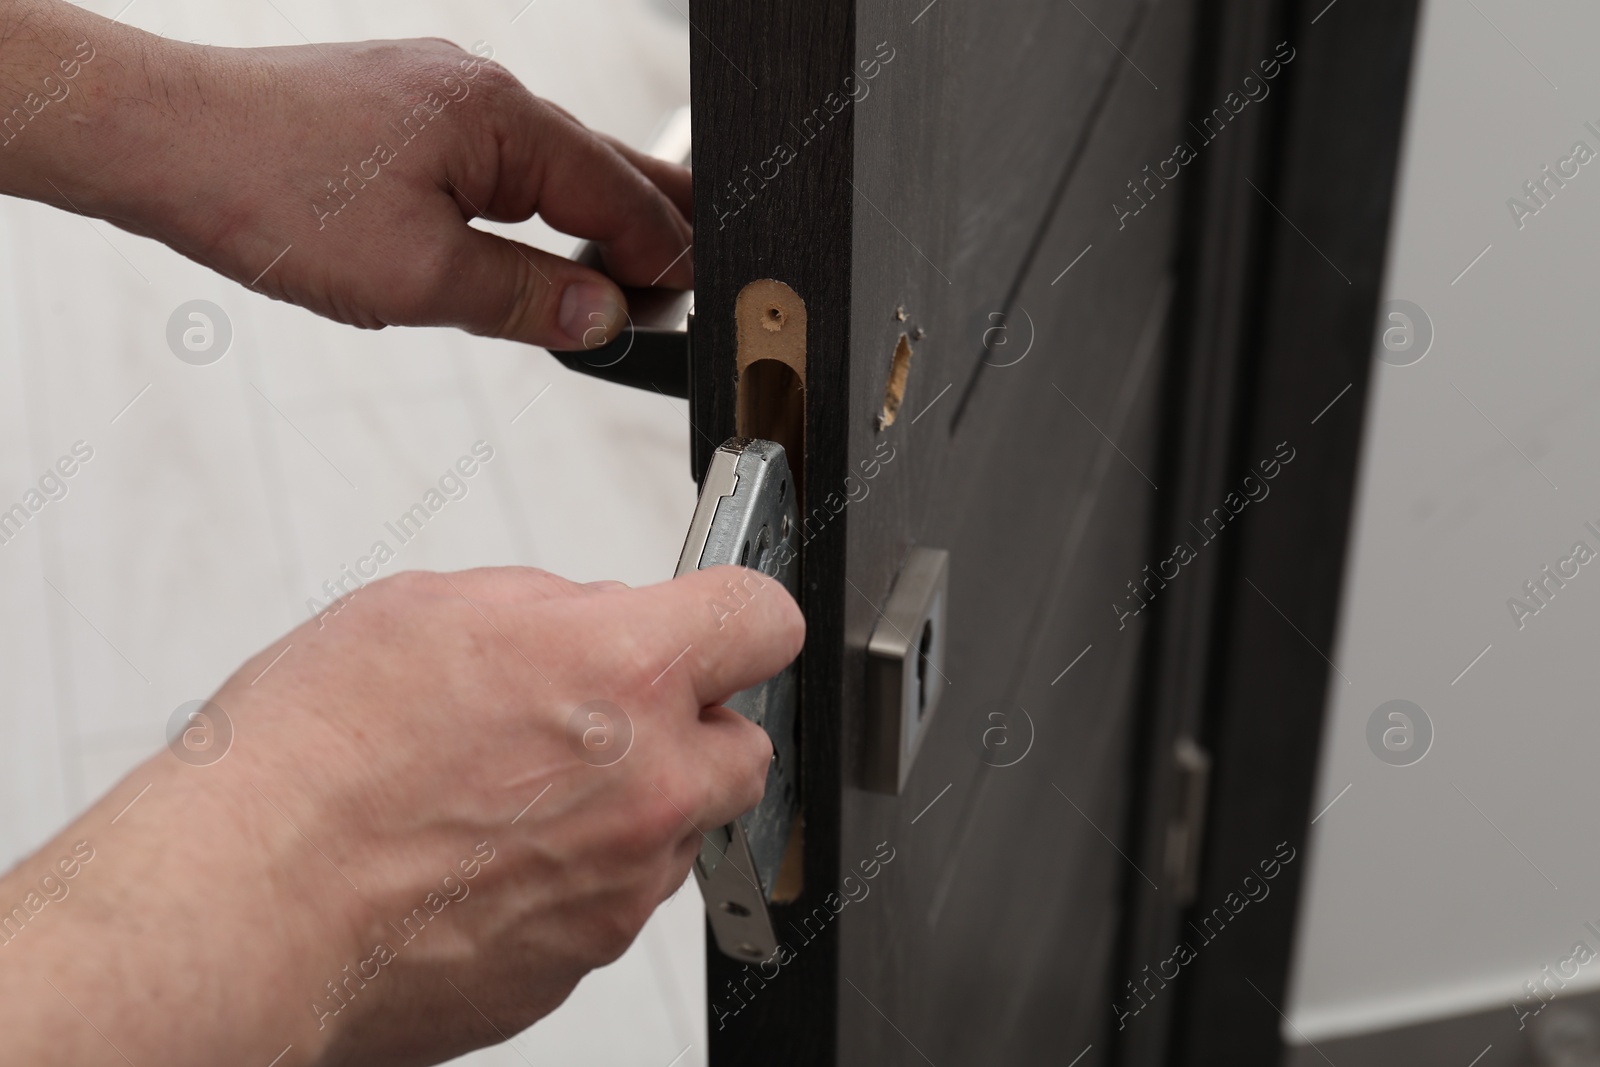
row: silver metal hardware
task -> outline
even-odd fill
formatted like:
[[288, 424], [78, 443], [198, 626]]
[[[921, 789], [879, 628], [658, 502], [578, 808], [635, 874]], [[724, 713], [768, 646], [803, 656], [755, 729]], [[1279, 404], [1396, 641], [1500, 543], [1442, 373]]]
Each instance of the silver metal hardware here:
[[911, 550], [867, 645], [867, 705], [873, 728], [867, 747], [867, 786], [877, 791], [898, 794], [902, 791], [947, 681], [944, 675], [949, 553], [943, 550], [919, 547]]
[[[717, 945], [725, 954], [748, 961], [766, 960], [777, 951], [778, 941], [768, 909], [798, 810], [798, 668], [794, 663], [771, 680], [733, 696], [726, 705], [767, 730], [774, 750], [762, 801], [753, 811], [706, 835], [694, 868]], [[739, 564], [760, 572], [741, 584], [729, 583], [726, 601], [708, 606], [722, 620], [737, 613], [752, 597], [761, 595], [764, 580], [776, 580], [793, 594], [798, 594], [798, 514], [792, 478], [783, 447], [772, 441], [734, 438], [715, 450], [677, 568], [677, 575], [720, 564]]]

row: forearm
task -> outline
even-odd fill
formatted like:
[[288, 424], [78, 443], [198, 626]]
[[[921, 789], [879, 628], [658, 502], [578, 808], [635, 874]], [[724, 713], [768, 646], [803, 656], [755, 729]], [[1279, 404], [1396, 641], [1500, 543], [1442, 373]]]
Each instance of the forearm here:
[[[238, 789], [239, 767], [176, 767], [165, 753], [140, 768], [64, 831], [0, 881], [0, 1060], [48, 1067], [119, 1067], [128, 1061], [188, 1067], [230, 1062], [266, 1064], [293, 1043], [281, 1067], [314, 1063], [333, 1029], [322, 1029], [310, 1008], [323, 979], [337, 974], [338, 939], [328, 933], [343, 926], [326, 921], [347, 902], [323, 899], [343, 889], [314, 878], [322, 861], [291, 826], [273, 814], [259, 796]], [[310, 885], [281, 883], [311, 875]]]
[[[151, 161], [159, 154], [164, 122], [174, 118], [170, 110], [164, 118], [162, 100], [170, 102], [172, 87], [187, 67], [181, 61], [189, 48], [87, 12], [60, 0], [0, 0], [0, 192], [104, 217], [112, 216], [131, 186], [149, 184], [157, 172]], [[166, 167], [183, 166], [182, 159], [167, 159]]]

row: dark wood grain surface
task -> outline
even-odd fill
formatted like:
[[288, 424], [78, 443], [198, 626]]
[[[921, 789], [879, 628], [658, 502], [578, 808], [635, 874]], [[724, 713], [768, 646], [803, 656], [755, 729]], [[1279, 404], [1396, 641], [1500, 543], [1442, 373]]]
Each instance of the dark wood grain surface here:
[[[1163, 375], [1177, 196], [1164, 197], [1123, 230], [1109, 204], [1145, 166], [1169, 155], [1181, 114], [1188, 49], [1188, 5], [1167, 2], [1158, 21], [1140, 4], [1044, 5], [1013, 0], [979, 10], [958, 4], [831, 3], [761, 7], [702, 2], [693, 6], [696, 127], [697, 269], [695, 424], [702, 451], [733, 428], [733, 297], [748, 280], [771, 276], [792, 286], [808, 305], [808, 505], [833, 490], [857, 497], [805, 548], [807, 642], [803, 739], [807, 893], [777, 918], [797, 931], [795, 959], [768, 982], [712, 954], [709, 958], [714, 1063], [1041, 1062], [1101, 1038], [1124, 860], [1117, 852], [1141, 628], [1119, 629], [1110, 602], [1143, 565], [1152, 499], [1156, 401]], [[951, 550], [950, 648], [940, 709], [903, 797], [862, 790], [864, 645], [911, 544]], [[795, 149], [777, 177], [730, 214], [725, 182], [772, 155], [778, 139]], [[904, 405], [893, 427], [877, 427], [893, 349], [904, 332], [914, 351]], [[873, 77], [826, 127], [803, 120], [874, 58]], [[799, 931], [826, 895], [867, 888], [810, 940]], [[984, 746], [993, 710], [1007, 715], [1014, 747]], [[894, 852], [866, 883], [860, 864]], [[1031, 742], [1016, 766], [996, 767]]]
[[[735, 297], [752, 279], [775, 278], [791, 286], [807, 305], [808, 377], [805, 478], [809, 487], [840, 484], [847, 460], [853, 209], [847, 180], [853, 172], [852, 106], [803, 127], [806, 117], [842, 87], [857, 59], [853, 4], [837, 0], [776, 0], [758, 5], [722, 0], [693, 0], [690, 6], [697, 270], [692, 411], [697, 470], [703, 471], [712, 449], [735, 430]], [[839, 877], [840, 804], [843, 786], [837, 708], [842, 687], [845, 523], [826, 523], [804, 549], [801, 604], [809, 626], [802, 673], [801, 777], [805, 828], [805, 891], [793, 905], [774, 911], [780, 926], [817, 908]], [[713, 1064], [832, 1064], [837, 1040], [837, 929], [829, 926], [768, 984], [708, 946], [708, 990]], [[770, 163], [780, 142], [794, 150], [777, 172]]]
[[[883, 877], [882, 900], [841, 914], [840, 1063], [1065, 1063], [1094, 1043], [1082, 1064], [1100, 1063], [1125, 861], [1118, 853], [1141, 626], [1120, 629], [1110, 604], [1143, 566], [1154, 490], [1155, 403], [1163, 376], [1177, 197], [1162, 197], [1123, 230], [1109, 205], [1144, 165], [1168, 156], [1179, 123], [1189, 39], [1185, 5], [1162, 5], [1162, 20], [1145, 19], [1135, 4], [1086, 10], [1128, 55], [1124, 59], [1077, 11], [1019, 4], [992, 16], [1029, 22], [1036, 31], [1026, 72], [1001, 61], [1000, 39], [978, 31], [994, 52], [962, 56], [955, 68], [981, 84], [959, 121], [931, 140], [961, 143], [970, 155], [958, 172], [956, 219], [974, 219], [1004, 203], [1007, 225], [940, 228], [943, 209], [896, 196], [899, 145], [894, 115], [858, 114], [858, 168], [882, 215], [857, 207], [852, 409], [868, 414], [883, 383], [887, 354], [904, 325], [923, 326], [906, 407], [918, 421], [877, 434], [869, 418], [852, 419], [853, 453], [890, 439], [907, 464], [850, 518], [845, 657], [849, 678], [907, 547], [915, 542], [951, 550], [951, 645], [943, 703], [904, 797], [880, 797], [846, 787], [843, 856], [889, 841], [901, 856]], [[847, 684], [844, 701], [847, 760], [870, 712]], [[990, 11], [950, 9], [944, 33], [988, 21]], [[1053, 79], [1008, 96], [1015, 77]], [[1164, 97], [1140, 71], [1174, 89]], [[1097, 61], [1063, 61], [1083, 49]], [[1010, 748], [994, 743], [1003, 724]], [[907, 325], [889, 313], [904, 305]]]
[[[1265, 1016], [1233, 996], [1246, 972], [1280, 1003], [1293, 915], [1292, 878], [1260, 921], [1266, 948], [1216, 951], [1133, 1042], [1116, 1029], [1112, 1003], [1125, 973], [1184, 918], [1160, 863], [1173, 739], [1190, 734], [1217, 748], [1216, 807], [1200, 900], [1232, 876], [1232, 863], [1299, 825], [1314, 753], [1324, 667], [1268, 628], [1270, 607], [1241, 600], [1244, 576], [1272, 584], [1278, 605], [1325, 637], [1331, 630], [1361, 391], [1387, 202], [1410, 16], [1374, 15], [1365, 0], [1344, 0], [1357, 15], [1295, 60], [1294, 77], [1212, 143], [1189, 126], [1268, 56], [1297, 6], [1263, 0], [963, 4], [948, 0], [782, 0], [761, 6], [698, 0], [691, 5], [698, 277], [692, 404], [698, 467], [734, 426], [734, 296], [752, 279], [774, 278], [794, 288], [808, 308], [805, 492], [819, 531], [804, 547], [803, 781], [805, 893], [774, 913], [793, 955], [774, 975], [708, 954], [712, 1063], [733, 1064], [1103, 1063], [1162, 1063], [1182, 1042], [1184, 1062], [1229, 1063], [1237, 1025], [1264, 1049]], [[863, 789], [863, 750], [876, 710], [866, 706], [864, 647], [913, 545], [950, 550], [949, 644], [939, 708], [902, 796]], [[1307, 443], [1282, 504], [1253, 515], [1151, 610], [1118, 618], [1176, 524], [1221, 498], [1239, 462], [1293, 431]], [[1350, 144], [1354, 126], [1320, 144], [1313, 132], [1358, 72], [1339, 68], [1366, 29], [1387, 31], [1374, 84], [1353, 91], [1354, 118], [1376, 123], [1372, 144]], [[1263, 698], [1243, 695], [1260, 649], [1271, 648], [1270, 690], [1297, 710], [1266, 732], [1290, 754], [1256, 779]], [[1337, 293], [1265, 197], [1321, 236], [1350, 274]], [[893, 354], [903, 334], [914, 353], [894, 424], [879, 425]], [[1332, 380], [1355, 383], [1347, 404], [1305, 434], [1299, 407], [1333, 397]], [[1146, 181], [1180, 140], [1204, 146], [1176, 179]], [[1321, 552], [1314, 574], [1286, 575], [1295, 537]], [[1358, 188], [1335, 194], [1338, 152], [1361, 158], [1342, 171]]]
[[[1285, 40], [1298, 53], [1277, 83], [1277, 95], [1209, 159], [1186, 223], [1183, 314], [1192, 327], [1178, 356], [1186, 380], [1168, 407], [1175, 425], [1168, 465], [1182, 503], [1163, 523], [1169, 539], [1285, 441], [1297, 458], [1272, 484], [1272, 496], [1246, 510], [1193, 582], [1171, 600], [1153, 651], [1148, 763], [1132, 795], [1144, 803], [1137, 853], [1148, 862], [1161, 848], [1159, 825], [1171, 786], [1164, 761], [1173, 736], [1191, 732], [1214, 756], [1204, 867], [1195, 903], [1183, 910], [1131, 880], [1130, 920], [1118, 982], [1140, 979], [1183, 938], [1197, 948], [1196, 958], [1120, 1033], [1119, 1064], [1266, 1067], [1280, 1062], [1290, 960], [1325, 704], [1340, 590], [1417, 5], [1357, 0], [1331, 5], [1228, 0], [1207, 6], [1210, 63], [1194, 92], [1198, 112], [1237, 79], [1239, 64]], [[1298, 856], [1271, 884], [1271, 893], [1210, 941], [1193, 927], [1285, 844]]]

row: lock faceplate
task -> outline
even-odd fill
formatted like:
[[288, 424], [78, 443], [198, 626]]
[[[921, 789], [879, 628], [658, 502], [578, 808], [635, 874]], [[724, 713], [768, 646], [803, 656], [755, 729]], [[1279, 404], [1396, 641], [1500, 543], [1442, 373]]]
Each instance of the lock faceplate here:
[[[774, 752], [762, 801], [752, 812], [705, 835], [695, 869], [715, 939], [724, 954], [750, 961], [766, 960], [776, 951], [778, 942], [768, 910], [799, 806], [797, 728], [799, 677], [796, 663], [768, 681], [734, 696], [725, 704], [767, 730]], [[677, 575], [719, 564], [739, 564], [760, 572], [739, 585], [730, 584], [725, 601], [707, 606], [723, 625], [737, 625], [732, 619], [752, 597], [763, 595], [763, 581], [776, 580], [792, 594], [798, 593], [797, 507], [792, 476], [783, 447], [771, 441], [733, 438], [715, 450], [677, 569]]]

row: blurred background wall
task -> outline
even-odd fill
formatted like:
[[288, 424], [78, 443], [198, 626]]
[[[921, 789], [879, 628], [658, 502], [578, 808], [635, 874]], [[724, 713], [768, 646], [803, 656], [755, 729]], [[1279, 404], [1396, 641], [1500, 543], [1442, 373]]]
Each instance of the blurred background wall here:
[[[79, 440], [94, 454], [0, 555], [0, 866], [11, 864], [162, 744], [168, 716], [182, 703], [207, 696], [247, 657], [308, 617], [306, 604], [479, 439], [493, 444], [495, 459], [408, 545], [388, 569], [451, 569], [509, 563], [539, 566], [578, 580], [614, 578], [638, 585], [670, 578], [693, 507], [686, 404], [569, 374], [541, 350], [439, 330], [356, 331], [243, 289], [153, 243], [100, 223], [33, 204], [0, 199], [0, 497], [9, 507]], [[643, 146], [661, 118], [688, 99], [688, 26], [669, 0], [140, 0], [88, 0], [87, 8], [172, 38], [236, 47], [437, 35], [467, 47], [481, 40], [536, 93], [562, 104], [585, 122]], [[627, 956], [586, 979], [565, 1006], [512, 1043], [461, 1060], [479, 1067], [540, 1063], [692, 1065], [705, 1062], [701, 898], [691, 886], [660, 911]], [[167, 345], [168, 318], [181, 303], [212, 300], [232, 323], [228, 352], [208, 367], [182, 363]], [[560, 253], [575, 243], [536, 223], [498, 229]]]
[[[1330, 693], [1330, 716], [1313, 810], [1318, 812], [1285, 1037], [1295, 1045], [1487, 1008], [1516, 1023], [1510, 1004], [1581, 941], [1600, 951], [1585, 922], [1600, 924], [1600, 850], [1595, 836], [1600, 760], [1600, 565], [1567, 564], [1579, 540], [1599, 553], [1600, 473], [1600, 377], [1596, 290], [1600, 277], [1600, 164], [1569, 162], [1578, 140], [1600, 154], [1600, 8], [1574, 0], [1432, 0], [1424, 6], [1386, 285], [1387, 298], [1413, 303], [1432, 322], [1433, 342], [1419, 362], [1421, 319], [1408, 349], [1403, 319], [1383, 322], [1401, 331], [1375, 344], [1375, 371], [1350, 562]], [[1413, 702], [1431, 724], [1432, 748], [1377, 756], [1368, 722], [1391, 699]], [[1539, 604], [1524, 589], [1546, 566], [1578, 572]], [[1545, 168], [1577, 175], [1544, 185], [1543, 207], [1524, 190]], [[1566, 985], [1568, 993], [1600, 987], [1600, 965], [1590, 964]], [[1536, 615], [1512, 611], [1510, 598], [1520, 598]], [[1537, 214], [1512, 211], [1513, 196]]]

